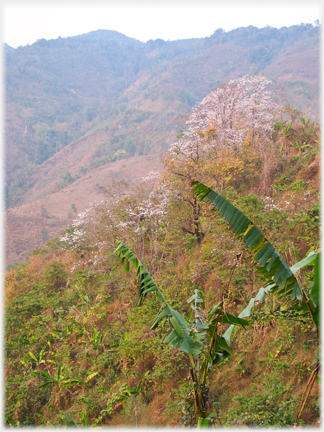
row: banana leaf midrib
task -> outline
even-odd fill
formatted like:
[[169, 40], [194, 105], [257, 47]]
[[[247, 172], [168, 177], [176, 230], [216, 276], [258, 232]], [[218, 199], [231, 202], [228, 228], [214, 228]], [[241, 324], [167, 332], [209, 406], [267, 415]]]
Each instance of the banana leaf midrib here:
[[[193, 347], [202, 344], [198, 341], [194, 340], [191, 336], [186, 333], [187, 328], [189, 325], [183, 317], [167, 303], [163, 295], [150, 274], [132, 251], [121, 241], [117, 239], [117, 247], [115, 251], [121, 259], [121, 263], [125, 266], [125, 271], [129, 272], [129, 263], [132, 262], [136, 270], [137, 276], [137, 282], [139, 286], [138, 295], [139, 300], [138, 305], [140, 306], [148, 293], [156, 291], [165, 307], [162, 310], [158, 315], [152, 327], [156, 327], [161, 320], [167, 316], [171, 316], [170, 320], [174, 328], [181, 332], [182, 336], [178, 338], [182, 341], [180, 349], [187, 352], [189, 355], [190, 360], [193, 366], [193, 357], [201, 352]], [[173, 333], [172, 331], [169, 336]]]
[[[252, 221], [230, 202], [207, 186], [197, 181], [192, 181], [192, 193], [199, 197], [203, 201], [210, 203], [221, 215], [224, 220], [228, 223], [230, 228], [235, 234], [241, 238], [247, 248], [254, 253], [254, 260], [260, 268], [259, 273], [264, 274], [276, 284], [275, 290], [279, 289], [285, 291], [290, 282], [295, 281], [295, 286], [297, 289], [292, 290], [291, 294], [292, 298], [301, 299], [302, 295], [302, 290], [296, 278], [288, 266], [279, 253], [267, 239], [261, 231], [254, 225]], [[286, 294], [290, 293], [290, 289], [287, 293]]]

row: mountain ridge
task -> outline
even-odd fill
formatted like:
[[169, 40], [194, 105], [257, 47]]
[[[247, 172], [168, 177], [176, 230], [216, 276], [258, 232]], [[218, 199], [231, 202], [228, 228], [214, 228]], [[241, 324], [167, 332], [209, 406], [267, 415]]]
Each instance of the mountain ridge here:
[[[145, 43], [113, 31], [100, 30], [81, 35], [47, 41], [42, 39], [29, 46], [5, 51], [6, 67], [6, 117], [5, 122], [6, 144], [6, 206], [13, 209], [31, 203], [36, 199], [53, 194], [68, 187], [75, 181], [86, 181], [85, 177], [88, 172], [95, 174], [99, 167], [116, 163], [120, 160], [165, 152], [179, 130], [185, 128], [185, 119], [192, 107], [216, 87], [246, 74], [263, 73], [273, 81], [272, 89], [278, 98], [318, 119], [319, 108], [319, 41], [320, 27], [307, 24], [277, 29], [269, 27], [261, 29], [251, 26], [226, 32], [219, 28], [209, 37], [173, 41], [151, 40]], [[38, 240], [32, 247], [42, 243], [42, 237], [39, 231]]]

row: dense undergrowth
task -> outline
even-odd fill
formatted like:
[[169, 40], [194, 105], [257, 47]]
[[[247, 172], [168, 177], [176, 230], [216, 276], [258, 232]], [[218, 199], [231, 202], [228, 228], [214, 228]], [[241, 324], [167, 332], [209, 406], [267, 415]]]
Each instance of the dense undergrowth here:
[[[278, 121], [267, 146], [261, 146], [249, 136], [236, 152], [219, 151], [216, 164], [206, 159], [196, 164], [178, 164], [176, 173], [174, 158], [166, 157], [163, 175], [152, 175], [125, 196], [123, 184], [112, 184], [103, 202], [95, 204], [65, 232], [63, 238], [49, 241], [45, 248], [35, 250], [26, 261], [10, 269], [6, 274], [5, 339], [5, 412], [9, 423], [22, 426], [37, 425], [55, 426], [76, 423], [80, 425], [174, 426], [195, 424], [194, 404], [188, 379], [188, 360], [184, 353], [162, 342], [171, 328], [167, 320], [154, 330], [150, 330], [161, 304], [155, 296], [148, 297], [143, 305], [137, 306], [137, 288], [133, 274], [126, 274], [113, 253], [117, 237], [132, 247], [153, 276], [172, 307], [186, 314], [188, 310], [187, 299], [196, 288], [203, 291], [207, 309], [222, 300], [228, 313], [239, 314], [262, 285], [252, 261], [252, 255], [232, 234], [218, 214], [210, 212], [208, 206], [193, 201], [188, 190], [188, 181], [194, 176], [215, 188], [240, 209], [264, 232], [290, 266], [312, 251], [319, 249], [319, 127], [288, 107], [285, 120]], [[277, 311], [285, 312], [291, 309], [291, 300], [268, 295], [264, 303], [258, 302], [251, 313], [252, 326], [233, 332], [231, 357], [212, 369], [209, 378], [209, 405], [217, 414], [213, 419], [214, 426], [281, 426], [294, 424], [302, 395], [313, 367], [317, 343], [311, 320], [306, 316], [291, 314], [291, 319], [281, 318]], [[298, 424], [319, 425], [319, 387], [316, 381]], [[297, 274], [299, 281], [306, 285], [312, 278], [312, 265]]]

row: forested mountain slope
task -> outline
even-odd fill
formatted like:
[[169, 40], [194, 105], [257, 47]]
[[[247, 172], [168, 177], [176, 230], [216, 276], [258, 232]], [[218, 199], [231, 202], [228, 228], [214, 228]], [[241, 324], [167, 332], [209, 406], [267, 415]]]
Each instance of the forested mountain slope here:
[[[203, 418], [213, 426], [243, 427], [320, 426], [319, 356], [319, 305], [319, 206], [320, 126], [287, 106], [282, 112], [268, 89], [268, 78], [245, 76], [211, 92], [191, 113], [187, 126], [170, 145], [159, 171], [152, 160], [151, 172], [134, 185], [115, 181], [106, 186], [105, 198], [79, 213], [61, 237], [48, 240], [44, 248], [36, 248], [26, 260], [10, 269], [5, 277], [5, 422], [14, 426], [155, 426], [196, 426], [198, 402]], [[213, 189], [213, 205], [193, 191], [192, 180], [198, 180]], [[233, 322], [237, 324], [229, 341], [225, 333]], [[114, 252], [117, 244], [123, 248], [123, 257]]]
[[[9, 212], [7, 228], [7, 263], [21, 260], [34, 246], [43, 244], [44, 232], [58, 233], [62, 225], [69, 223], [69, 218], [52, 213], [51, 218], [58, 222], [49, 229], [44, 225], [30, 235], [28, 229], [22, 232], [24, 246], [12, 242], [12, 225], [26, 226], [25, 217], [31, 204], [41, 208], [44, 200], [53, 208], [55, 200], [52, 196], [72, 185], [74, 181], [87, 183], [89, 175], [96, 176], [99, 167], [107, 171], [111, 165], [122, 159], [150, 154], [161, 154], [167, 149], [180, 129], [184, 127], [186, 118], [193, 105], [214, 88], [231, 79], [247, 74], [263, 73], [272, 80], [278, 99], [318, 118], [319, 90], [319, 28], [309, 24], [278, 29], [267, 27], [261, 30], [251, 26], [226, 32], [218, 30], [208, 38], [172, 41], [155, 40], [144, 43], [112, 31], [100, 30], [81, 36], [38, 41], [32, 45], [15, 49], [6, 46], [5, 57], [6, 118], [5, 123], [6, 145], [6, 204], [16, 212], [14, 222]], [[86, 209], [77, 203], [80, 195], [71, 193], [71, 205], [75, 204], [80, 211]], [[39, 226], [31, 211], [31, 225]], [[107, 186], [98, 178], [97, 184], [101, 187]], [[23, 204], [24, 212], [19, 209]]]

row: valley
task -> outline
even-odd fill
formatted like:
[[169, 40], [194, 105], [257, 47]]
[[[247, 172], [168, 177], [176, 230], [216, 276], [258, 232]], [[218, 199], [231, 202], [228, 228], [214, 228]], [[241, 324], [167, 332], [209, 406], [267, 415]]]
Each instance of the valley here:
[[320, 25], [303, 24], [282, 29], [243, 27], [228, 32], [218, 29], [208, 38], [172, 41], [154, 40], [144, 43], [107, 29], [78, 36], [38, 42], [15, 50], [6, 45], [6, 130], [5, 215], [4, 333], [4, 413], [6, 426], [17, 427], [255, 427], [321, 427], [321, 358], [320, 281], [321, 261], [320, 150], [321, 146], [319, 60]]
[[[225, 32], [219, 29], [209, 38], [172, 41], [149, 41], [145, 44], [116, 32], [102, 30], [79, 36], [48, 41], [40, 40], [32, 45], [15, 49], [6, 46], [6, 116], [5, 120], [6, 148], [5, 195], [8, 211], [6, 226], [6, 264], [18, 263], [36, 245], [41, 245], [47, 236], [57, 236], [64, 225], [70, 223], [69, 207], [73, 202], [80, 212], [98, 195], [98, 187], [102, 186], [102, 172], [115, 172], [115, 167], [121, 167], [120, 159], [128, 166], [135, 156], [139, 162], [142, 156], [162, 154], [174, 140], [177, 133], [184, 127], [192, 106], [215, 87], [244, 74], [263, 73], [274, 82], [271, 88], [280, 100], [316, 119], [319, 111], [319, 30], [311, 24], [280, 29], [247, 27]], [[53, 225], [49, 227], [43, 219], [35, 219], [44, 201], [50, 207], [63, 207], [65, 216], [58, 216], [58, 210], [52, 212]], [[80, 196], [69, 191], [80, 189], [88, 195]], [[138, 174], [132, 168], [127, 171], [134, 180]], [[26, 231], [25, 226], [39, 226], [38, 230]], [[142, 164], [144, 173], [147, 160], [144, 156]], [[64, 202], [67, 195], [71, 198], [71, 204]]]

